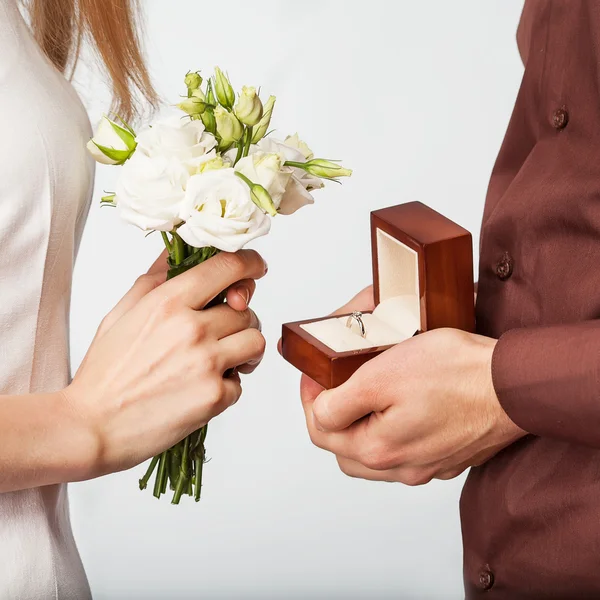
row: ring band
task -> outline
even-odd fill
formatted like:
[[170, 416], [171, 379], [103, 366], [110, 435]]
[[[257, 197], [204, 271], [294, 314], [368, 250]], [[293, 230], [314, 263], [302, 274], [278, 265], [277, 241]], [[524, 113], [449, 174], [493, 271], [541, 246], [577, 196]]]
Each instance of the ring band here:
[[346, 322], [346, 327], [351, 329], [353, 321], [356, 321], [359, 327], [361, 336], [362, 338], [366, 338], [366, 329], [362, 317], [363, 313], [359, 311], [354, 311], [348, 318]]

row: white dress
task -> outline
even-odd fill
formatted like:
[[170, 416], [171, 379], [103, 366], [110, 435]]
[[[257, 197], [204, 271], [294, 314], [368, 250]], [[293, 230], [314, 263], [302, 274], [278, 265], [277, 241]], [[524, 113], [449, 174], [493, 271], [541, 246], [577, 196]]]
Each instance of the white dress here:
[[[94, 165], [84, 149], [91, 132], [86, 112], [73, 88], [38, 49], [20, 12], [16, 0], [0, 0], [0, 394], [22, 394], [62, 389], [69, 381], [69, 343], [68, 330], [72, 269], [93, 186]], [[90, 597], [89, 587], [73, 537], [69, 517], [66, 485], [58, 485], [0, 495], [0, 600], [84, 600]]]

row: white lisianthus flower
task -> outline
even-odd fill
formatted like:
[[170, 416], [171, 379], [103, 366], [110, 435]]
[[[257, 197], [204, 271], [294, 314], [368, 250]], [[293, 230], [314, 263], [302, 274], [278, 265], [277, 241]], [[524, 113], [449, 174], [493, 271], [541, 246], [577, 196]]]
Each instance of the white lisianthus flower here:
[[124, 126], [110, 119], [105, 114], [101, 119], [94, 137], [87, 143], [87, 149], [96, 161], [102, 164], [113, 165], [122, 165], [132, 156], [136, 149], [137, 144], [135, 136], [131, 130]]
[[138, 151], [151, 157], [159, 155], [168, 158], [173, 158], [186, 163], [191, 168], [196, 167], [204, 161], [206, 156], [216, 145], [215, 137], [206, 131], [204, 125], [201, 121], [175, 115], [164, 120], [158, 122], [138, 133], [137, 139], [138, 143]]
[[184, 198], [186, 186], [191, 175], [188, 167], [178, 159], [161, 155], [149, 156], [138, 151], [124, 166], [117, 183], [116, 192], [114, 201], [123, 219], [145, 231], [151, 230], [170, 231], [181, 222], [179, 215]]
[[[281, 214], [288, 215], [292, 214], [304, 206], [314, 203], [314, 199], [310, 192], [311, 190], [323, 188], [323, 182], [320, 178], [313, 176], [298, 168], [292, 167], [292, 174], [285, 192], [281, 200], [278, 211]], [[268, 153], [279, 153], [286, 161], [299, 162], [306, 162], [306, 156], [301, 150], [294, 146], [282, 141], [268, 137], [262, 139], [257, 146], [261, 151]]]
[[226, 157], [221, 156], [215, 154], [215, 157], [207, 160], [198, 166], [196, 173], [199, 174], [203, 173], [207, 171], [224, 169], [226, 168], [230, 168], [232, 165], [231, 161]]
[[293, 174], [292, 168], [283, 166], [285, 159], [281, 154], [275, 153], [266, 153], [259, 150], [240, 160], [235, 167], [235, 170], [246, 176], [249, 180], [256, 184], [262, 185], [268, 192], [276, 209], [278, 209]]
[[215, 138], [204, 130], [202, 122], [174, 117], [157, 123], [139, 133], [137, 150], [132, 158], [124, 164], [118, 183], [114, 200], [123, 219], [145, 230], [170, 231], [181, 222], [179, 215], [185, 194], [187, 183], [191, 176], [200, 171], [202, 165], [216, 159]]
[[304, 156], [306, 160], [314, 159], [314, 153], [310, 148], [304, 141], [300, 139], [298, 133], [293, 134], [295, 135], [287, 136], [285, 139], [284, 143], [288, 146], [295, 148], [301, 152]]
[[188, 182], [184, 201], [179, 216], [184, 223], [176, 231], [188, 245], [199, 248], [209, 246], [228, 252], [236, 252], [252, 240], [268, 233], [270, 226], [270, 218], [266, 215], [251, 201], [249, 186], [236, 175], [233, 168], [208, 171], [191, 177]]

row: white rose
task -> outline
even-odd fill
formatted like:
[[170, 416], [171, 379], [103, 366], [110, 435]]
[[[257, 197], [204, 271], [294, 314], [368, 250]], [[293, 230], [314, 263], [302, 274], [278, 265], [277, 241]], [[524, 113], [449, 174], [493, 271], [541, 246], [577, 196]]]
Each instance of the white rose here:
[[206, 156], [216, 145], [216, 141], [213, 135], [205, 131], [205, 127], [201, 121], [178, 116], [173, 116], [161, 121], [157, 122], [139, 133], [137, 137], [138, 150], [149, 156], [161, 155], [170, 158], [174, 158], [184, 162], [191, 168], [196, 167], [204, 161]]
[[197, 248], [212, 246], [227, 252], [236, 252], [252, 240], [268, 233], [270, 226], [270, 218], [266, 215], [252, 202], [248, 185], [235, 175], [234, 169], [226, 168], [192, 176], [188, 182], [180, 217], [184, 223], [176, 230], [186, 243]]
[[87, 149], [96, 161], [102, 164], [113, 165], [120, 165], [125, 163], [136, 150], [136, 140], [134, 134], [128, 129], [111, 120], [105, 114], [99, 123], [95, 136], [87, 143]]
[[[279, 213], [286, 215], [292, 214], [300, 208], [308, 204], [314, 203], [314, 198], [309, 192], [312, 190], [322, 188], [324, 184], [320, 178], [313, 176], [298, 168], [292, 168], [292, 176], [289, 181], [288, 185], [279, 205]], [[257, 145], [260, 150], [267, 153], [278, 153], [283, 156], [286, 161], [299, 162], [306, 162], [306, 155], [301, 150], [281, 141], [268, 137], [262, 139]]]
[[257, 150], [256, 152], [240, 160], [234, 169], [241, 173], [254, 183], [262, 185], [268, 192], [276, 209], [280, 206], [283, 197], [293, 173], [292, 168], [283, 166], [284, 159], [281, 154], [273, 153], [267, 153]]
[[170, 231], [181, 222], [179, 215], [185, 194], [186, 185], [191, 176], [188, 167], [179, 160], [160, 155], [148, 156], [137, 151], [132, 158], [124, 164], [116, 189], [115, 201], [122, 218], [126, 221], [144, 230]]

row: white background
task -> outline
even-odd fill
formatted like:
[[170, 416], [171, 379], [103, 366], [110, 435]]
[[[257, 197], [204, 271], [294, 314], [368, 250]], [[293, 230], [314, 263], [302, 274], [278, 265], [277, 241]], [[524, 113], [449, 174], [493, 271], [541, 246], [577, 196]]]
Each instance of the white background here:
[[[342, 187], [333, 184], [317, 194], [317, 203], [290, 218], [277, 217], [271, 234], [256, 244], [270, 264], [269, 276], [260, 285], [254, 303], [270, 346], [261, 369], [244, 383], [244, 400], [211, 424], [207, 446], [212, 459], [205, 469], [204, 499], [199, 505], [185, 501], [177, 508], [136, 488], [143, 468], [71, 486], [72, 514], [77, 538], [96, 599], [231, 598], [457, 599], [462, 597], [461, 549], [458, 501], [462, 479], [415, 488], [350, 480], [338, 471], [334, 458], [310, 446], [298, 395], [298, 373], [280, 358], [275, 349], [282, 322], [327, 314], [371, 281], [369, 246], [369, 211], [413, 199], [423, 201], [474, 232], [476, 247], [487, 182], [510, 115], [522, 72], [514, 37], [523, 0], [419, 0], [323, 0], [208, 3], [197, 0], [145, 0], [149, 63], [160, 92], [172, 103], [182, 91], [181, 78], [188, 69], [203, 69], [207, 75], [216, 64], [228, 70], [237, 88], [250, 83], [278, 96], [273, 124], [283, 135], [298, 131], [321, 156], [340, 158], [356, 172]], [[116, 212], [98, 207], [102, 190], [113, 190], [117, 169], [99, 168], [96, 191], [75, 274], [72, 320], [72, 353], [75, 368], [83, 356], [99, 321], [159, 252], [160, 240], [118, 223]], [[75, 80], [95, 120], [109, 102], [103, 88], [83, 69]]]

